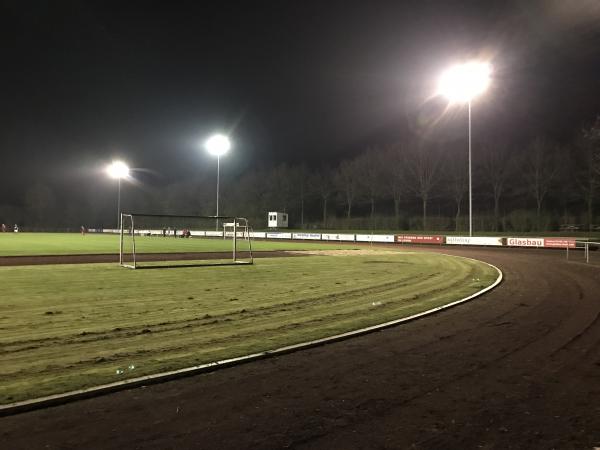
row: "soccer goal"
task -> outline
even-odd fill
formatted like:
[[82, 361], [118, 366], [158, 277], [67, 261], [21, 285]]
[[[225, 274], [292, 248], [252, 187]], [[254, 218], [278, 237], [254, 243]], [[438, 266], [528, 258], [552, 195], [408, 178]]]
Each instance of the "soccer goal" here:
[[[129, 268], [148, 268], [194, 266], [206, 266], [240, 264], [253, 264], [253, 259], [250, 227], [246, 218], [227, 216], [200, 216], [121, 213], [121, 221], [119, 251], [119, 265]], [[223, 231], [219, 230], [219, 223], [226, 223], [231, 227], [223, 227]]]

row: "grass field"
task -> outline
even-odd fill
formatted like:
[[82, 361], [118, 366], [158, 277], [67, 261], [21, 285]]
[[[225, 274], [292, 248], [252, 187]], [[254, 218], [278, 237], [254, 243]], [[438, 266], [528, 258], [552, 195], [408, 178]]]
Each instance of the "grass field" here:
[[358, 255], [354, 252], [338, 252], [344, 255], [261, 259], [253, 266], [189, 268], [137, 271], [125, 270], [113, 264], [97, 264], [0, 267], [0, 403], [7, 403], [237, 356], [322, 337], [402, 317], [461, 298], [490, 284], [497, 276], [496, 271], [483, 263], [437, 254], [364, 250]]
[[[77, 233], [0, 233], [0, 256], [55, 255], [80, 254], [119, 254], [119, 239], [118, 235], [98, 234], [87, 234], [83, 236]], [[136, 237], [136, 245], [139, 252], [156, 253], [231, 251], [233, 241], [220, 239], [191, 239], [152, 237]], [[252, 241], [252, 248], [257, 251], [266, 250], [305, 250], [353, 248], [352, 244], [334, 243], [289, 242], [271, 241]], [[248, 248], [243, 241], [239, 241], [239, 247], [241, 251]]]

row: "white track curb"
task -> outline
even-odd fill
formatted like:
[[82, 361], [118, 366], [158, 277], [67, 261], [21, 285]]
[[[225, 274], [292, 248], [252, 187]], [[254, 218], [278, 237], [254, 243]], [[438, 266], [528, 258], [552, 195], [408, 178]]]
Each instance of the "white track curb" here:
[[0, 405], [0, 416], [5, 416], [93, 397], [128, 389], [208, 372], [257, 360], [282, 355], [331, 343], [370, 333], [418, 319], [458, 305], [474, 299], [493, 289], [500, 284], [503, 278], [503, 272], [495, 266], [486, 262], [460, 256], [445, 255], [482, 262], [493, 268], [498, 272], [498, 276], [493, 284], [467, 297], [417, 314], [376, 325], [328, 337], [235, 358], [228, 359], [171, 371], [134, 378], [126, 380], [68, 392], [4, 405]]

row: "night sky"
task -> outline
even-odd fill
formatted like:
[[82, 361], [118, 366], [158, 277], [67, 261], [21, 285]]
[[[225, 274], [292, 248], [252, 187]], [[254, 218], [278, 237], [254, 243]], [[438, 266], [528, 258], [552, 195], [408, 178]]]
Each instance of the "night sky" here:
[[[474, 103], [473, 122], [475, 140], [504, 140], [518, 146], [538, 135], [566, 142], [600, 111], [600, 4], [597, 0], [549, 1], [430, 1], [358, 2], [342, 1], [212, 2], [112, 2], [60, 1], [4, 1], [0, 3], [2, 66], [0, 74], [0, 203], [19, 203], [22, 191], [35, 182], [77, 187], [101, 175], [101, 169], [114, 157], [122, 157], [135, 167], [147, 169], [147, 183], [168, 183], [214, 167], [214, 162], [199, 145], [213, 129], [230, 132], [236, 146], [226, 162], [230, 175], [261, 165], [305, 161], [311, 165], [332, 164], [369, 146], [395, 141], [418, 129], [440, 105], [431, 97], [439, 72], [452, 62], [468, 58], [487, 58], [494, 68], [492, 89]], [[466, 132], [464, 112], [459, 109], [436, 124], [438, 139], [455, 139]]]

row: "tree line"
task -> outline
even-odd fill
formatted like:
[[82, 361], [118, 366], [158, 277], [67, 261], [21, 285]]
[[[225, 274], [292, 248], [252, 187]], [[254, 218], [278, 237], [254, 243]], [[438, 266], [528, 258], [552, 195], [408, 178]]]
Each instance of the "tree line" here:
[[[222, 214], [247, 217], [256, 229], [265, 227], [267, 211], [288, 212], [291, 227], [303, 229], [363, 229], [468, 231], [468, 155], [465, 142], [441, 143], [412, 137], [401, 141], [370, 147], [333, 165], [311, 166], [304, 164], [282, 164], [251, 169], [235, 176], [221, 173], [220, 210]], [[541, 137], [519, 146], [493, 142], [476, 142], [473, 147], [472, 185], [473, 197], [473, 222], [475, 231], [535, 231], [558, 230], [572, 224], [583, 230], [595, 230], [600, 224], [596, 211], [600, 194], [600, 115], [591, 125], [582, 129], [570, 142], [561, 144]], [[48, 184], [34, 183], [26, 191], [21, 205], [0, 205], [0, 221], [10, 224], [19, 223], [26, 229], [76, 229], [81, 225], [92, 227], [113, 227], [117, 219], [112, 192], [99, 193], [96, 188], [84, 189], [65, 203], [59, 201], [60, 195]], [[151, 213], [212, 215], [215, 211], [215, 176], [207, 170], [196, 178], [181, 180], [163, 187], [129, 188], [123, 202], [123, 209]]]

